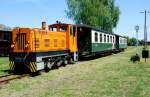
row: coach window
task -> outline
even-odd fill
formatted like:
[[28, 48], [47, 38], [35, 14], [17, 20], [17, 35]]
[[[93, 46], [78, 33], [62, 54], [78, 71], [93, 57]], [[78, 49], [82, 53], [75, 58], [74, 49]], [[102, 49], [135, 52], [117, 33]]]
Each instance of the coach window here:
[[110, 36], [110, 43], [112, 43], [112, 36]]
[[100, 34], [100, 41], [102, 44], [102, 34]]
[[123, 39], [123, 43], [125, 44], [125, 39]]
[[125, 39], [123, 39], [123, 43], [125, 43]]
[[122, 39], [120, 37], [120, 45], [122, 43]]
[[106, 43], [106, 35], [104, 35], [104, 43]]
[[107, 35], [107, 43], [109, 43], [109, 35]]
[[98, 42], [98, 33], [95, 33], [95, 42]]
[[115, 43], [115, 37], [113, 35], [113, 43]]
[[113, 37], [113, 43], [115, 43], [115, 37]]

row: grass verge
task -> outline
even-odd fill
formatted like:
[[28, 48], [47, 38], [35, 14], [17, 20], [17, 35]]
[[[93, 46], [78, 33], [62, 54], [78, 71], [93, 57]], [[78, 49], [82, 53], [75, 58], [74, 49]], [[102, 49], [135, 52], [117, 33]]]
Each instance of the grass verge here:
[[[12, 81], [11, 83], [2, 87], [0, 87], [0, 97], [149, 97], [150, 93], [150, 59], [147, 60], [147, 63], [145, 63], [143, 58], [140, 63], [134, 63], [130, 62], [130, 58], [134, 53], [135, 55], [136, 50], [134, 47], [130, 47], [124, 52], [123, 52], [109, 56], [89, 61], [79, 62], [77, 64], [71, 65], [54, 70], [53, 70], [48, 73], [43, 73], [39, 76], [35, 77], [29, 77], [19, 80]], [[141, 55], [141, 49], [143, 48], [139, 48], [139, 52]]]

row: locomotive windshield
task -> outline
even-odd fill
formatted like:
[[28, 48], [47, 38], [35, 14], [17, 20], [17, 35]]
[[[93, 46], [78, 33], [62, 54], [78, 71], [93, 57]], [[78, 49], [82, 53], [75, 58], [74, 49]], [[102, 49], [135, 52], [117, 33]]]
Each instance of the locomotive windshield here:
[[67, 30], [67, 26], [49, 26], [49, 30], [54, 32], [58, 32], [56, 31], [61, 32], [66, 32]]
[[49, 29], [51, 31], [57, 31], [57, 26], [50, 26]]

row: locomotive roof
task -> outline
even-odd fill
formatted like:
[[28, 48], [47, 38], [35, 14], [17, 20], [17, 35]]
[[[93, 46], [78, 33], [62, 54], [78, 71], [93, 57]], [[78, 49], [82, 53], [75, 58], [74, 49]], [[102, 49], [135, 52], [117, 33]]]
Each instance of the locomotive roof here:
[[47, 26], [54, 26], [61, 25], [68, 26], [66, 25], [71, 25], [71, 24], [59, 23], [54, 23], [56, 24], [51, 24]]
[[123, 37], [123, 36], [113, 33], [115, 32], [110, 32], [100, 29], [94, 27], [84, 24], [74, 24], [60, 23], [54, 23], [56, 24], [47, 25], [49, 26], [53, 26], [61, 24], [59, 25], [65, 25], [65, 26], [69, 25], [73, 25], [79, 27], [89, 28], [89, 29], [98, 31], [108, 34], [115, 35], [116, 36]]

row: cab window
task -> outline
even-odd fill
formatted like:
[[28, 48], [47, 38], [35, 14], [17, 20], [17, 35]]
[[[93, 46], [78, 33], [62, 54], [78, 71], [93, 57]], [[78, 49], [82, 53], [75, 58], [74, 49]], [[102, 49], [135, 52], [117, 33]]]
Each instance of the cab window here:
[[60, 31], [62, 32], [66, 32], [67, 31], [67, 27], [65, 26], [60, 26]]
[[53, 26], [49, 27], [49, 30], [55, 32], [57, 31], [57, 26]]

